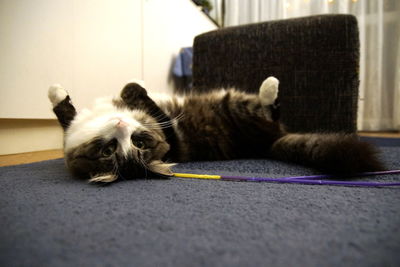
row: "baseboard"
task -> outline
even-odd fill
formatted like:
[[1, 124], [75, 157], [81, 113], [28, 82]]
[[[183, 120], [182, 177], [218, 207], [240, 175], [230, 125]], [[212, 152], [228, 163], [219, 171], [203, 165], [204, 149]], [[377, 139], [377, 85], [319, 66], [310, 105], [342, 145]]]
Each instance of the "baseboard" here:
[[54, 150], [38, 151], [34, 152], [22, 153], [7, 155], [0, 155], [0, 167], [6, 166], [23, 164], [30, 163], [47, 160], [61, 158], [63, 157], [63, 151], [60, 149], [56, 149]]
[[63, 131], [56, 120], [30, 119], [0, 119], [0, 155], [4, 155], [37, 151], [61, 149], [63, 144]]

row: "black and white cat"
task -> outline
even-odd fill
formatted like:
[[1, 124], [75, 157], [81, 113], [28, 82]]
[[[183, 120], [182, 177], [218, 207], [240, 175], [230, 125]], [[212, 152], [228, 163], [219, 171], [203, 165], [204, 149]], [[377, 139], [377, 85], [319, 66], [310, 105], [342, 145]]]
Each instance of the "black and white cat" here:
[[278, 94], [278, 79], [270, 77], [261, 84], [258, 95], [245, 93], [234, 89], [226, 90], [222, 89], [202, 94], [195, 93], [183, 96], [159, 97], [151, 98], [139, 83], [128, 83], [118, 97], [97, 99], [92, 109], [85, 109], [77, 113], [67, 92], [59, 84], [49, 88], [49, 98], [53, 105], [53, 110], [65, 132], [64, 141], [65, 164], [74, 175], [87, 178], [92, 182], [112, 182], [120, 178], [140, 178], [156, 174], [171, 175], [170, 167], [176, 162], [207, 160], [222, 160], [242, 158], [271, 158], [306, 165], [328, 173], [349, 174], [364, 171], [374, 171], [384, 169], [376, 155], [375, 148], [364, 142], [359, 141], [355, 135], [341, 134], [311, 134], [287, 133], [282, 125], [277, 121], [275, 101]]

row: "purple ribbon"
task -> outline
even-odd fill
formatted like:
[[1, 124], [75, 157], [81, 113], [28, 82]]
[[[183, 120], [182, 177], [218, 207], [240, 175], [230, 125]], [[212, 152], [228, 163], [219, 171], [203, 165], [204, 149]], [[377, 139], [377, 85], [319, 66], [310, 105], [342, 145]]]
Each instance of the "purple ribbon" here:
[[[338, 176], [332, 175], [311, 175], [309, 176], [298, 176], [286, 177], [274, 178], [254, 177], [232, 176], [221, 176], [221, 180], [238, 181], [264, 182], [290, 183], [304, 184], [321, 185], [331, 185], [346, 186], [369, 187], [377, 187], [396, 186], [400, 186], [400, 182], [384, 182], [350, 181], [326, 180], [320, 180], [323, 179], [327, 179], [338, 178]], [[366, 172], [357, 174], [351, 177], [363, 177], [379, 175], [400, 174], [400, 170], [392, 170], [388, 171]]]

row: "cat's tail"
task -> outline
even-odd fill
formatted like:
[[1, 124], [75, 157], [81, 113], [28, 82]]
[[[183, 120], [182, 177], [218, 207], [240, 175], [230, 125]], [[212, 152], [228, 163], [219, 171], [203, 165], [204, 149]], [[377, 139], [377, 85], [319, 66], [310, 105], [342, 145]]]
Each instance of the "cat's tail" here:
[[271, 150], [271, 154], [273, 158], [280, 160], [297, 163], [315, 168], [327, 173], [338, 174], [353, 174], [361, 172], [376, 171], [385, 169], [377, 155], [378, 151], [373, 145], [359, 140], [356, 135], [346, 134], [319, 134], [288, 134], [280, 138], [274, 143]]

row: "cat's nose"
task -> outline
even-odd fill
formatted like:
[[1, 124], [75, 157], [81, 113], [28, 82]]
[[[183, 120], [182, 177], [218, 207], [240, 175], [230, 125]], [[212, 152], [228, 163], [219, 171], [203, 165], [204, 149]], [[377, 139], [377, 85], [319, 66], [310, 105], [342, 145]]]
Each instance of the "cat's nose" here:
[[120, 128], [124, 128], [128, 126], [128, 123], [121, 119], [119, 119], [116, 125], [116, 127]]
[[129, 145], [128, 145], [130, 148], [130, 129], [129, 124], [125, 121], [121, 119], [119, 119], [116, 123], [114, 127], [114, 136], [121, 142], [129, 142]]

